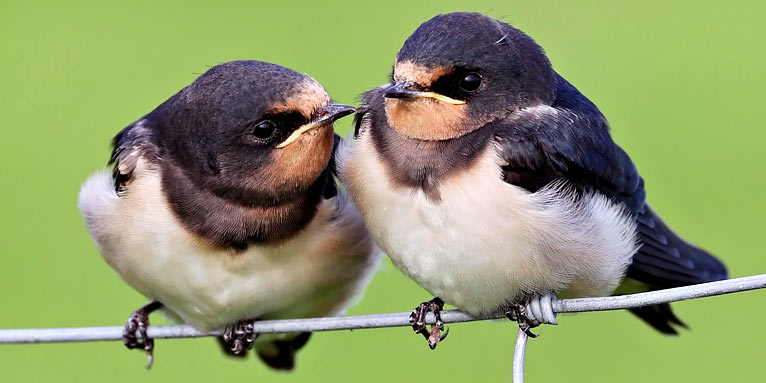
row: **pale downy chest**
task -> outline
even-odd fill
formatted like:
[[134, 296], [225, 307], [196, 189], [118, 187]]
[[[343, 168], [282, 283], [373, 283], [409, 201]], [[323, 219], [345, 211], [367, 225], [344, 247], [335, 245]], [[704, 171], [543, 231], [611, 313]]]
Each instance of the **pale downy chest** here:
[[145, 173], [134, 182], [126, 195], [118, 198], [109, 187], [110, 181], [106, 173], [99, 173], [86, 182], [81, 193], [80, 206], [91, 234], [105, 259], [127, 283], [148, 297], [159, 301], [184, 321], [202, 329], [212, 329], [244, 319], [331, 315], [343, 311], [373, 272], [378, 258], [373, 245], [352, 205], [338, 206], [343, 196], [323, 201], [314, 219], [299, 235], [276, 246], [250, 246], [244, 251], [229, 251], [213, 248], [199, 241], [182, 228], [159, 192], [159, 177]]
[[621, 279], [635, 249], [634, 226], [623, 210], [598, 194], [587, 195], [576, 203], [565, 187], [550, 187], [533, 194], [503, 181], [499, 160], [494, 145], [488, 145], [470, 168], [450, 175], [439, 182], [439, 201], [431, 200], [420, 188], [395, 185], [368, 135], [363, 135], [359, 140], [343, 148], [340, 160], [342, 176], [371, 233], [379, 245], [400, 269], [432, 294], [472, 314], [490, 313], [532, 294], [554, 292], [565, 295], [603, 295], [611, 293]]

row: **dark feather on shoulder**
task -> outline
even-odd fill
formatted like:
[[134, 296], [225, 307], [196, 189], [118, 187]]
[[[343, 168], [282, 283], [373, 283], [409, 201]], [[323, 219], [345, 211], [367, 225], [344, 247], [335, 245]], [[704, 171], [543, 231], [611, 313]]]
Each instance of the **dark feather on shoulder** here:
[[113, 179], [115, 190], [120, 196], [123, 193], [125, 188], [130, 182], [138, 160], [142, 157], [148, 160], [152, 161], [156, 159], [156, 147], [153, 141], [153, 133], [150, 127], [148, 120], [142, 119], [126, 127], [115, 136], [112, 142], [113, 150], [108, 165], [113, 167]]

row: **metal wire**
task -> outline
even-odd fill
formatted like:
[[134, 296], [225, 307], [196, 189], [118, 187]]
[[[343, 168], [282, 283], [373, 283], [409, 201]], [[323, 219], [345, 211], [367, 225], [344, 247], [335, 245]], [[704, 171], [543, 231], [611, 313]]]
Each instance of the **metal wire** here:
[[[636, 294], [594, 298], [586, 298], [555, 300], [552, 304], [553, 312], [560, 313], [617, 310], [752, 290], [766, 288], [766, 274], [752, 276]], [[280, 333], [349, 330], [409, 326], [409, 312], [398, 313], [304, 319], [268, 320], [255, 322], [253, 330], [257, 333]], [[0, 330], [0, 344], [41, 343], [103, 341], [122, 340], [123, 326], [107, 327], [20, 329]], [[149, 326], [148, 336], [156, 339], [205, 337], [220, 335], [220, 331], [201, 332], [188, 325], [171, 325], [167, 326]], [[523, 383], [523, 365], [527, 340], [526, 334], [519, 332], [516, 343], [513, 368], [514, 383]], [[504, 318], [505, 314], [499, 313], [488, 317], [476, 318], [457, 310], [450, 310], [442, 313], [441, 317], [444, 323], [454, 323]], [[435, 319], [431, 313], [426, 318], [426, 323], [433, 324]]]
[[526, 347], [528, 339], [528, 336], [526, 332], [520, 328], [518, 331], [514, 351], [513, 364], [512, 377], [514, 383], [523, 383], [524, 379], [524, 363], [526, 351]]

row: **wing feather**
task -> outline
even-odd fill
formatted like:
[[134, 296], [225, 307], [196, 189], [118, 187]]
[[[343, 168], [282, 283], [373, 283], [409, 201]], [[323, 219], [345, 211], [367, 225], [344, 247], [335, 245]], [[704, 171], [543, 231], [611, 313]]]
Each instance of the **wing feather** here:
[[[686, 242], [666, 225], [646, 202], [644, 183], [631, 159], [611, 138], [606, 120], [596, 107], [563, 78], [559, 77], [558, 98], [554, 105], [533, 107], [513, 113], [511, 117], [494, 123], [495, 137], [504, 161], [503, 174], [506, 181], [534, 192], [554, 181], [564, 180], [582, 191], [595, 190], [624, 205], [635, 217], [641, 246], [633, 259], [626, 276], [647, 284], [652, 288], [666, 288], [713, 281], [727, 278], [726, 268], [719, 260], [705, 251]], [[668, 333], [669, 324], [678, 321], [667, 306], [634, 312], [660, 331]]]
[[156, 147], [153, 143], [152, 139], [153, 135], [148, 122], [145, 118], [132, 124], [125, 128], [116, 135], [113, 140], [113, 150], [108, 164], [113, 167], [112, 176], [116, 193], [120, 196], [132, 180], [134, 171], [140, 158], [144, 158], [151, 157], [156, 158]]

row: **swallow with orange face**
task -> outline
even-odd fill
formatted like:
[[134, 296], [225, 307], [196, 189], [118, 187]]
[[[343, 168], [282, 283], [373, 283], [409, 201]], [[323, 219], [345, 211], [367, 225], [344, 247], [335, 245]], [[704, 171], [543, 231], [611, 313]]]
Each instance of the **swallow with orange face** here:
[[[445, 302], [478, 317], [503, 311], [526, 331], [542, 323], [557, 323], [550, 302], [558, 297], [606, 296], [629, 286], [643, 290], [681, 286], [727, 278], [727, 270], [718, 259], [678, 237], [647, 204], [644, 183], [630, 158], [610, 137], [607, 121], [596, 106], [554, 70], [542, 48], [528, 35], [506, 23], [475, 13], [456, 13], [436, 16], [416, 29], [397, 54], [390, 83], [366, 92], [356, 116], [355, 137], [338, 151], [341, 176], [375, 240], [401, 270], [437, 298], [416, 308], [410, 319], [415, 331], [424, 335], [433, 349], [441, 339], [439, 313]], [[676, 334], [675, 325], [683, 325], [666, 304], [631, 310], [662, 333]], [[436, 313], [437, 324], [427, 331], [424, 316], [429, 312]]]
[[277, 369], [293, 369], [295, 352], [305, 344], [311, 333], [255, 336], [252, 324], [254, 320], [327, 316], [341, 314], [370, 279], [380, 256], [352, 202], [335, 184], [331, 159], [339, 138], [333, 132], [333, 121], [352, 113], [353, 107], [332, 103], [326, 91], [313, 78], [276, 65], [257, 61], [235, 61], [213, 67], [150, 113], [121, 131], [114, 139], [113, 172], [97, 172], [84, 183], [78, 200], [88, 231], [105, 259], [129, 285], [153, 301], [133, 314], [126, 325], [124, 341], [129, 348], [143, 348], [152, 357], [153, 341], [147, 337], [148, 314], [162, 308], [169, 316], [204, 331], [226, 327], [221, 340], [227, 353], [243, 357], [251, 347], [266, 364]]

